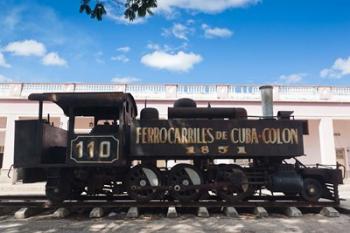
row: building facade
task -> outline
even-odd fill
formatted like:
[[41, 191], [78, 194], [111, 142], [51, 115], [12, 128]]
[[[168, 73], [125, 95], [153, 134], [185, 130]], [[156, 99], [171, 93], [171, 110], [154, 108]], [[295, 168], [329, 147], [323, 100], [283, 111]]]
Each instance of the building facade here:
[[[167, 118], [167, 109], [176, 99], [186, 97], [196, 100], [198, 106], [203, 107], [210, 105], [214, 107], [245, 107], [249, 116], [261, 116], [260, 90], [258, 85], [197, 84], [101, 84], [79, 83], [0, 83], [0, 163], [5, 170], [9, 169], [13, 163], [14, 143], [14, 134], [15, 120], [37, 118], [38, 104], [27, 100], [28, 95], [32, 93], [53, 92], [108, 92], [119, 91], [132, 93], [140, 111], [146, 104], [159, 110], [161, 118]], [[294, 111], [295, 119], [306, 119], [309, 123], [309, 135], [304, 135], [305, 155], [299, 159], [306, 164], [316, 164], [335, 165], [337, 161], [342, 164], [349, 170], [350, 166], [350, 87], [314, 86], [288, 86], [274, 85], [274, 115], [279, 111]], [[67, 129], [67, 118], [59, 107], [52, 103], [44, 103], [44, 115], [50, 114], [50, 120], [56, 126]], [[90, 119], [83, 118], [77, 121], [77, 130], [82, 132], [90, 130]]]

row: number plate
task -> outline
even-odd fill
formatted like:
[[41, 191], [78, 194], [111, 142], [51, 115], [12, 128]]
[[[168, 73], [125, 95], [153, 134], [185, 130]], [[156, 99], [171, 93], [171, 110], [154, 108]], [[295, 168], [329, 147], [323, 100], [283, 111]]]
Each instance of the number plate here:
[[113, 136], [79, 136], [71, 141], [71, 156], [70, 154], [71, 159], [78, 163], [112, 163], [118, 159], [119, 155], [119, 140]]

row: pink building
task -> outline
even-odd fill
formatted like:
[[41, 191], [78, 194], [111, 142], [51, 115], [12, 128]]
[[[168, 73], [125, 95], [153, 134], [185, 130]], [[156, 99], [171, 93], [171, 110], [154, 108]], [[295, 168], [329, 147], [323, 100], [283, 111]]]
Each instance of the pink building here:
[[[0, 161], [4, 170], [8, 170], [13, 162], [14, 140], [14, 121], [20, 119], [28, 119], [37, 117], [38, 111], [37, 103], [28, 101], [27, 97], [30, 93], [53, 92], [111, 92], [115, 91], [130, 92], [134, 97], [138, 105], [138, 110], [142, 109], [147, 99], [147, 106], [151, 106], [159, 109], [161, 118], [166, 118], [167, 108], [178, 98], [187, 97], [195, 99], [199, 106], [207, 106], [209, 102], [212, 107], [243, 107], [247, 109], [249, 115], [256, 116], [261, 115], [260, 93], [258, 85], [197, 84], [104, 84], [70, 83], [61, 84], [49, 83], [0, 83]], [[328, 165], [335, 165], [337, 161], [342, 164], [349, 170], [350, 166], [350, 87], [314, 86], [286, 86], [274, 85], [274, 114], [281, 110], [294, 111], [295, 118], [309, 120], [309, 133], [304, 139], [306, 156], [299, 159], [306, 164], [322, 163]], [[63, 128], [67, 128], [67, 119], [60, 108], [51, 103], [44, 103], [44, 115], [50, 113], [51, 121]], [[80, 119], [77, 124], [80, 131], [89, 130], [89, 119]]]

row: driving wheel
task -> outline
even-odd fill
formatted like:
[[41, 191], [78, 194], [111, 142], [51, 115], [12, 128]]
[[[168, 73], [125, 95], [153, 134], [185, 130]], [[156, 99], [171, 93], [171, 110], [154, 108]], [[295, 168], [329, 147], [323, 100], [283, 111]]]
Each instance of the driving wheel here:
[[201, 194], [198, 186], [203, 184], [203, 179], [201, 175], [199, 170], [194, 166], [189, 164], [178, 164], [171, 169], [168, 179], [168, 183], [172, 188], [170, 193], [173, 198], [180, 201], [185, 202], [195, 201], [198, 200]]
[[150, 166], [138, 165], [130, 169], [127, 180], [127, 187], [129, 196], [135, 200], [139, 202], [147, 202], [158, 197], [159, 191], [158, 189], [161, 185], [161, 177], [159, 172], [157, 168]]
[[255, 193], [255, 189], [253, 185], [249, 184], [247, 176], [244, 171], [240, 166], [236, 165], [224, 165], [219, 165], [218, 173], [217, 176], [216, 181], [219, 187], [218, 186], [217, 192], [218, 196], [225, 200], [233, 202], [236, 201], [240, 201]]

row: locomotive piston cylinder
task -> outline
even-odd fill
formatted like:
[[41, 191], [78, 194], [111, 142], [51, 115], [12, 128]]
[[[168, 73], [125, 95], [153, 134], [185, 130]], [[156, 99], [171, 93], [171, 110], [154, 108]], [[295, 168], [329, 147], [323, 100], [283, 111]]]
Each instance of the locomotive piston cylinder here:
[[262, 109], [263, 117], [268, 119], [269, 118], [273, 118], [273, 86], [267, 85], [259, 87], [259, 89], [261, 93]]

